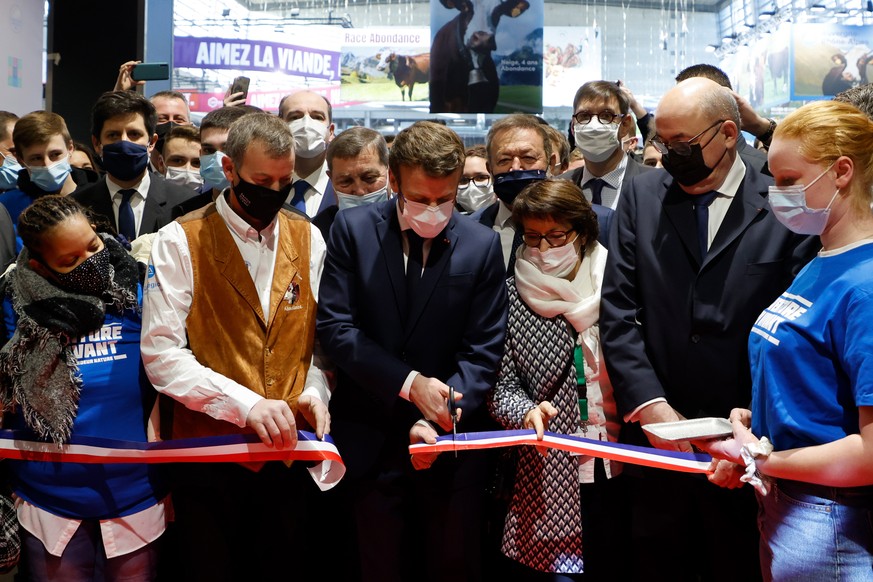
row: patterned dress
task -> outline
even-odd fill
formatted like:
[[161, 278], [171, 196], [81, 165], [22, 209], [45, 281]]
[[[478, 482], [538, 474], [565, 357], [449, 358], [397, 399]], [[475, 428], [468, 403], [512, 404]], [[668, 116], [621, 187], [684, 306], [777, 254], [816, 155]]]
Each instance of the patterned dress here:
[[[577, 335], [571, 324], [562, 316], [546, 318], [534, 312], [521, 300], [513, 278], [508, 279], [509, 313], [504, 353], [496, 387], [488, 401], [492, 415], [505, 429], [522, 429], [524, 415], [541, 401], [548, 400], [559, 410], [557, 416], [549, 422], [548, 431], [570, 435], [580, 429], [581, 419], [577, 399], [576, 369], [573, 357]], [[578, 459], [563, 451], [552, 450], [544, 457], [533, 447], [519, 447], [516, 481], [506, 520], [501, 550], [505, 555], [531, 568], [544, 572], [583, 573], [582, 546], [582, 529]]]

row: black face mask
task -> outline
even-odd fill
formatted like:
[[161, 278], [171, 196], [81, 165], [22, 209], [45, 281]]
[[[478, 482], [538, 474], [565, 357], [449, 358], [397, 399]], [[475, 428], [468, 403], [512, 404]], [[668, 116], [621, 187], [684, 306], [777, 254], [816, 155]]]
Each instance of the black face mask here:
[[[723, 158], [727, 151], [727, 147], [717, 162], [711, 167], [706, 165], [703, 155], [703, 147], [699, 144], [690, 144], [691, 152], [688, 156], [679, 155], [674, 152], [669, 152], [662, 155], [662, 165], [682, 186], [692, 186], [708, 178]], [[711, 142], [707, 142], [707, 146]]]
[[247, 182], [240, 177], [239, 182], [233, 186], [233, 191], [243, 210], [251, 217], [266, 224], [272, 221], [286, 200], [292, 188], [291, 182], [278, 191], [272, 189]]
[[545, 180], [547, 176], [545, 170], [515, 170], [504, 173], [498, 174], [494, 176], [494, 191], [497, 197], [508, 206], [511, 206], [515, 199], [522, 190], [530, 184], [539, 181]]
[[111, 264], [108, 248], [104, 245], [103, 249], [92, 255], [77, 266], [71, 272], [61, 273], [52, 270], [58, 286], [69, 292], [100, 297], [104, 292], [108, 290], [111, 283], [114, 270]]

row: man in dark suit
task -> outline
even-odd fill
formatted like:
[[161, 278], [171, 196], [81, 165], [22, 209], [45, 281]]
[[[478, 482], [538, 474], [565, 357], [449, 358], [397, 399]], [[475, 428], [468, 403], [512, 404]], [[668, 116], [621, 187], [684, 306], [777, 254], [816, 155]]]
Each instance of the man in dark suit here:
[[572, 124], [576, 146], [582, 153], [585, 161], [584, 166], [557, 176], [571, 181], [580, 187], [589, 202], [615, 210], [622, 193], [634, 176], [650, 170], [625, 153], [624, 140], [635, 137], [634, 122], [626, 95], [616, 83], [602, 80], [587, 82], [578, 89], [574, 98]]
[[288, 123], [295, 139], [295, 154], [297, 163], [293, 180], [294, 188], [288, 200], [289, 205], [313, 218], [330, 207], [337, 205], [337, 199], [331, 182], [327, 174], [326, 149], [334, 137], [335, 126], [332, 121], [332, 106], [326, 97], [310, 91], [298, 91], [285, 97], [280, 101], [279, 116]]
[[[548, 178], [555, 160], [549, 136], [541, 121], [529, 114], [510, 114], [496, 121], [489, 130], [486, 140], [487, 167], [492, 177], [493, 188], [498, 200], [492, 204], [472, 214], [471, 218], [499, 234], [507, 273], [512, 275], [514, 266], [514, 252], [522, 245], [521, 233], [517, 233], [511, 219], [512, 203], [517, 195], [531, 182]], [[593, 208], [599, 219], [600, 231], [599, 240], [605, 247], [613, 210], [599, 206]]]
[[[795, 274], [817, 251], [817, 241], [791, 233], [776, 220], [767, 203], [768, 187], [774, 182], [739, 159], [736, 148], [739, 132], [739, 114], [732, 93], [708, 79], [696, 78], [681, 82], [664, 96], [658, 108], [658, 134], [654, 141], [662, 151], [664, 167], [633, 179], [617, 212], [604, 280], [600, 322], [604, 353], [618, 406], [628, 425], [624, 439], [637, 445], [646, 443], [638, 425], [705, 417], [727, 417], [733, 407], [747, 406], [752, 395], [747, 349], [748, 334], [756, 318], [789, 284]], [[639, 569], [638, 577], [672, 580], [751, 580], [759, 578], [755, 500], [751, 489], [719, 489], [701, 477], [658, 470], [627, 467], [632, 493], [633, 528], [632, 559]], [[737, 466], [720, 463], [710, 481], [736, 485]], [[652, 446], [690, 451], [689, 443], [671, 443], [649, 436]], [[730, 568], [714, 556], [729, 556]]]
[[131, 240], [143, 234], [156, 232], [171, 220], [171, 208], [196, 194], [193, 190], [168, 182], [158, 175], [148, 171], [149, 156], [157, 140], [155, 130], [157, 115], [153, 104], [139, 94], [129, 91], [105, 92], [97, 101], [92, 109], [92, 144], [102, 159], [106, 175], [104, 179], [76, 190], [72, 195], [79, 203], [105, 218], [120, 234]]
[[464, 145], [456, 134], [442, 125], [419, 121], [398, 134], [390, 152], [390, 183], [398, 198], [339, 212], [332, 227], [319, 298], [317, 332], [325, 351], [338, 368], [337, 386], [330, 403], [332, 434], [344, 457], [357, 523], [362, 575], [366, 581], [390, 582], [425, 577], [431, 580], [481, 579], [481, 499], [486, 467], [479, 452], [439, 456], [428, 470], [414, 471], [407, 448], [411, 438], [430, 440], [453, 429], [447, 405], [451, 385], [461, 395], [458, 433], [490, 426], [484, 398], [496, 379], [506, 325], [505, 273], [497, 234], [452, 211], [464, 162]]

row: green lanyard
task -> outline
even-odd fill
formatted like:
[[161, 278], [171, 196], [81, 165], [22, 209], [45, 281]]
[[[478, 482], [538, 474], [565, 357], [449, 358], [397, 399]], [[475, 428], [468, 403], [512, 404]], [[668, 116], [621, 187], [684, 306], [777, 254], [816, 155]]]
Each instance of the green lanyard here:
[[588, 421], [588, 413], [587, 398], [586, 381], [584, 373], [584, 355], [581, 345], [576, 345], [574, 352], [574, 358], [576, 370], [577, 390], [578, 403], [582, 422], [584, 423]]

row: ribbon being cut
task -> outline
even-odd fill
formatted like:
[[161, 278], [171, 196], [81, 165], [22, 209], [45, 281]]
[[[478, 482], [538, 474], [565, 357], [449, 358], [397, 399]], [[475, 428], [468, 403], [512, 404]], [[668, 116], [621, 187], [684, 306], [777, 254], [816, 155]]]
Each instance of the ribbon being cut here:
[[594, 440], [573, 435], [559, 434], [546, 431], [542, 441], [537, 440], [535, 429], [523, 430], [493, 431], [458, 434], [454, 439], [452, 435], [439, 436], [434, 444], [421, 443], [408, 446], [411, 454], [435, 453], [527, 445], [531, 445], [570, 452], [575, 454], [599, 457], [622, 462], [683, 472], [708, 474], [712, 458], [707, 454], [684, 453]]
[[87, 463], [207, 463], [230, 462], [246, 463], [272, 461], [293, 461], [316, 462], [308, 470], [316, 484], [322, 491], [330, 489], [339, 483], [345, 472], [345, 466], [336, 447], [330, 439], [320, 440], [313, 433], [297, 430], [298, 440], [295, 448], [279, 449], [266, 446], [256, 434], [239, 434], [143, 443], [90, 437], [72, 437], [68, 443], [57, 445], [51, 442], [37, 441], [18, 431], [2, 430], [0, 434], [0, 458], [39, 461]]

